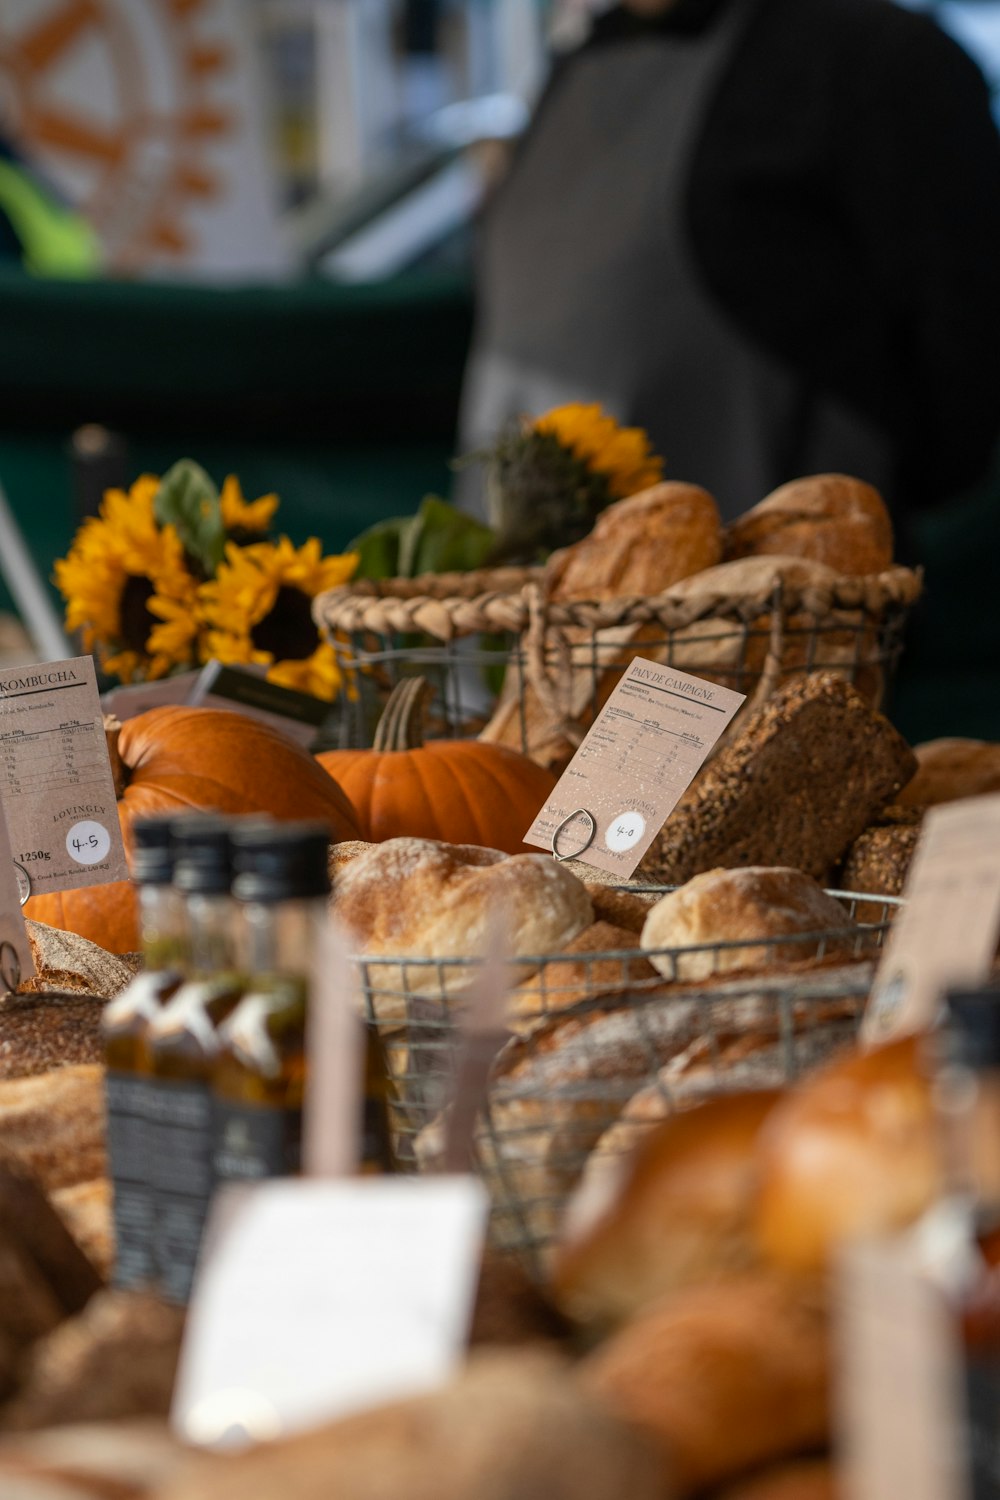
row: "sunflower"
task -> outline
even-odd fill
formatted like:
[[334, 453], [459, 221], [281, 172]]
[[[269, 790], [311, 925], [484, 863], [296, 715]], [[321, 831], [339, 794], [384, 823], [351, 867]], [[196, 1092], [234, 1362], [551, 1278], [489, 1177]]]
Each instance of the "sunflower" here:
[[280, 504], [279, 497], [273, 492], [263, 496], [252, 502], [245, 501], [238, 478], [234, 475], [228, 475], [224, 481], [218, 498], [228, 538], [242, 544], [246, 540], [257, 540], [265, 535]]
[[656, 483], [662, 476], [662, 460], [654, 454], [644, 430], [622, 427], [598, 405], [575, 404], [555, 408], [535, 420], [526, 418], [504, 431], [486, 455], [489, 514], [500, 535], [492, 561], [534, 561], [553, 549], [579, 540], [590, 531], [598, 514], [609, 504]]
[[533, 432], [554, 437], [564, 449], [568, 450], [590, 470], [604, 476], [610, 495], [616, 499], [627, 497], [658, 482], [662, 478], [663, 462], [654, 452], [647, 435], [642, 429], [622, 427], [597, 404], [569, 404], [553, 409], [530, 424]]
[[206, 630], [202, 645], [203, 660], [214, 658], [226, 663], [253, 663], [268, 666], [267, 679], [330, 700], [340, 687], [340, 677], [332, 648], [321, 640], [311, 612], [312, 599], [321, 592], [349, 580], [358, 564], [357, 553], [323, 557], [319, 540], [313, 537], [297, 550], [284, 535], [275, 543], [263, 542], [244, 547], [227, 542], [225, 559], [213, 579], [199, 589], [199, 608]]
[[55, 581], [66, 602], [66, 628], [71, 631], [80, 630], [86, 651], [97, 650], [102, 669], [128, 683], [137, 677], [154, 680], [197, 660], [197, 584], [187, 568], [183, 544], [172, 526], [158, 526], [153, 509], [160, 482], [155, 476], [143, 475], [126, 492], [115, 488], [106, 492], [98, 516], [84, 520], [66, 557], [55, 562]]

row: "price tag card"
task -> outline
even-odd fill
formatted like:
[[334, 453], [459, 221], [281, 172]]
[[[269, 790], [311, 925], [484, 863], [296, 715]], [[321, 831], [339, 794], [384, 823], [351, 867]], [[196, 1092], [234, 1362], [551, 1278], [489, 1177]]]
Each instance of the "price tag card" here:
[[13, 859], [7, 822], [0, 804], [0, 993], [15, 992], [21, 980], [34, 974], [35, 969], [21, 904], [21, 893]]
[[464, 1350], [477, 1282], [488, 1208], [487, 1194], [476, 1178], [370, 1177], [334, 1182], [284, 1178], [220, 1194], [196, 1281], [174, 1397], [172, 1421], [181, 1439], [201, 1446], [234, 1449], [321, 1423], [363, 1408], [430, 1389], [451, 1375]]
[[114, 783], [105, 737], [93, 663], [90, 656], [0, 670], [0, 795], [6, 815], [14, 861], [23, 894], [56, 892], [64, 889], [129, 879], [118, 817]]
[[525, 837], [526, 842], [628, 879], [713, 747], [745, 699], [742, 694], [637, 656], [620, 680]]
[[905, 902], [888, 934], [861, 1033], [869, 1043], [923, 1029], [934, 1022], [944, 992], [951, 985], [980, 984], [988, 977], [1000, 927], [1000, 793], [942, 805], [928, 811], [904, 889]]

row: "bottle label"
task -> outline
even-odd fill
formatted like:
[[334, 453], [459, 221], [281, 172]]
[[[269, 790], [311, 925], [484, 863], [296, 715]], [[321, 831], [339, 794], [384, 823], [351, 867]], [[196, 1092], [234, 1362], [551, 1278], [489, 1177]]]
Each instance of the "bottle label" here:
[[301, 1166], [302, 1110], [216, 1100], [214, 1116], [214, 1171], [219, 1181], [251, 1181], [298, 1174]]
[[189, 1297], [213, 1187], [211, 1159], [211, 1096], [207, 1084], [158, 1079], [149, 1086], [149, 1100], [152, 1134], [151, 1170], [156, 1224], [155, 1253], [160, 1292], [167, 1300], [184, 1305]]
[[155, 1276], [153, 1191], [149, 1178], [152, 1150], [148, 1097], [150, 1092], [149, 1082], [132, 1074], [109, 1069], [106, 1075], [107, 1138], [110, 1170], [113, 1184], [114, 1224], [116, 1248], [115, 1285], [122, 1288], [148, 1286]]

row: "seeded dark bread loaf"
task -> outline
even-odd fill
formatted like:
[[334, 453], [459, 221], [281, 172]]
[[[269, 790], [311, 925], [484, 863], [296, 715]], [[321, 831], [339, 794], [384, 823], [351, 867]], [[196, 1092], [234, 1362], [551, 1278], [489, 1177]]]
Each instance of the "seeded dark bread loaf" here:
[[[878, 824], [864, 830], [848, 849], [839, 878], [843, 890], [897, 896], [902, 892], [908, 871], [920, 837], [919, 823], [907, 824]], [[880, 903], [863, 902], [858, 904], [856, 915], [860, 922], [874, 922], [882, 919], [883, 907]]]
[[847, 848], [914, 773], [916, 760], [906, 743], [885, 717], [873, 710], [852, 686], [829, 672], [790, 678], [746, 723], [739, 734], [706, 767], [669, 818], [639, 867], [646, 878], [667, 884], [682, 884], [712, 867], [790, 866], [822, 880]]

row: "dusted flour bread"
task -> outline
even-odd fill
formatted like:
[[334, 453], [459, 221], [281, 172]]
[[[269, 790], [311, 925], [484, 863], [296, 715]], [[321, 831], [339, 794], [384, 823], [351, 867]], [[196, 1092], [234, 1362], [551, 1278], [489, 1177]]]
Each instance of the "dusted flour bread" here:
[[657, 595], [677, 582], [718, 563], [722, 556], [722, 528], [717, 506], [710, 493], [693, 484], [666, 481], [609, 506], [599, 515], [591, 534], [571, 546], [553, 553], [545, 568], [545, 588], [553, 600], [602, 600]]
[[184, 1318], [183, 1311], [146, 1294], [106, 1289], [93, 1298], [79, 1315], [64, 1322], [32, 1348], [25, 1367], [23, 1385], [16, 1398], [0, 1414], [4, 1428], [18, 1430], [74, 1422], [168, 1414], [179, 1354]]
[[189, 1474], [158, 1493], [157, 1500], [399, 1500], [631, 1500], [664, 1500], [669, 1492], [656, 1448], [611, 1415], [573, 1379], [569, 1366], [552, 1356], [522, 1353], [479, 1353], [452, 1382], [429, 1394], [369, 1410], [287, 1440], [267, 1443], [239, 1457], [195, 1464]]
[[893, 540], [890, 517], [878, 490], [858, 479], [838, 474], [823, 474], [795, 480], [780, 487], [730, 525], [726, 534], [726, 553], [732, 559], [760, 553], [775, 553], [812, 558], [842, 573], [861, 575], [883, 571], [892, 564]]
[[28, 919], [26, 925], [36, 974], [22, 982], [18, 993], [35, 994], [53, 991], [76, 993], [105, 999], [112, 998], [124, 989], [141, 966], [141, 955], [113, 955], [84, 937]]
[[685, 1496], [722, 1482], [763, 1463], [823, 1446], [828, 1434], [829, 1351], [826, 1321], [818, 1299], [809, 1288], [765, 1273], [752, 1273], [723, 1282], [687, 1289], [646, 1310], [581, 1365], [581, 1382], [613, 1411], [658, 1442], [668, 1463], [675, 1494]]
[[1000, 791], [1000, 744], [965, 738], [941, 738], [913, 747], [918, 764], [915, 775], [900, 794], [899, 802], [912, 805], [933, 805], [974, 796]]
[[95, 1064], [57, 1068], [40, 1076], [0, 1081], [0, 1161], [30, 1172], [47, 1192], [105, 1175], [106, 1166], [103, 1070]]
[[332, 884], [335, 886], [343, 870], [354, 860], [374, 847], [374, 843], [361, 840], [350, 840], [336, 843], [330, 846], [328, 858], [328, 868]]
[[913, 753], [887, 719], [873, 710], [852, 686], [829, 671], [789, 679], [743, 726], [732, 741], [704, 768], [676, 808], [641, 863], [640, 874], [665, 884], [682, 884], [703, 871], [724, 866], [782, 865], [797, 868], [821, 880], [884, 804], [892, 800], [915, 771]]
[[[493, 850], [401, 837], [374, 846], [345, 867], [334, 890], [334, 911], [351, 933], [357, 953], [367, 956], [437, 959], [477, 958], [487, 950], [493, 922], [503, 921], [504, 950], [509, 957], [536, 956], [559, 951], [593, 921], [592, 906], [584, 886], [547, 854], [505, 855]], [[459, 992], [469, 986], [473, 970], [462, 965], [452, 969], [401, 964], [387, 979], [398, 978], [400, 994], [382, 996], [380, 1019], [406, 1018], [404, 990], [413, 995]]]
[[649, 1130], [633, 1153], [617, 1158], [614, 1169], [604, 1175], [600, 1191], [578, 1193], [569, 1206], [552, 1262], [551, 1281], [559, 1305], [577, 1321], [604, 1324], [620, 1322], [663, 1295], [703, 1281], [715, 1281], [750, 1268], [758, 1258], [753, 1232], [753, 1205], [756, 1188], [755, 1146], [760, 1127], [780, 1095], [775, 1089], [719, 1095], [664, 1120]]
[[[512, 1029], [524, 1033], [555, 1013], [598, 995], [647, 989], [660, 982], [657, 972], [639, 951], [639, 940], [635, 933], [599, 919], [586, 928], [566, 945], [562, 952], [512, 991], [508, 1007], [508, 1022]], [[594, 957], [602, 953], [622, 954], [617, 957]]]
[[811, 1272], [824, 1269], [836, 1244], [853, 1236], [888, 1233], [906, 1226], [931, 1204], [939, 1187], [939, 1167], [930, 1081], [920, 1065], [921, 1039], [908, 1038], [862, 1053], [855, 1052], [802, 1080], [777, 1107], [761, 1132], [757, 1232], [762, 1254], [791, 1270]]
[[[861, 935], [843, 906], [807, 875], [793, 868], [754, 866], [744, 868], [707, 870], [661, 898], [648, 913], [641, 936], [642, 949], [651, 953], [651, 963], [666, 977], [695, 981], [717, 973], [773, 967], [818, 956], [849, 954]], [[794, 941], [742, 945], [743, 940], [773, 939], [830, 932], [843, 935], [817, 942]], [[707, 945], [736, 942], [742, 946], [711, 949]], [[690, 949], [694, 951], [665, 954], [656, 950]]]

